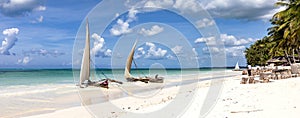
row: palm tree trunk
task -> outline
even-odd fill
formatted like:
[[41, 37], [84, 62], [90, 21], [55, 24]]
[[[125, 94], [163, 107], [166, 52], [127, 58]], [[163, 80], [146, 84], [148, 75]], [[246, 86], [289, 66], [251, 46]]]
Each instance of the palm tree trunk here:
[[292, 49], [292, 51], [293, 63], [297, 63], [295, 61], [295, 55], [294, 51], [296, 50]]
[[288, 58], [288, 54], [287, 51], [283, 51], [285, 52], [285, 56], [289, 64], [291, 65], [291, 61], [289, 57]]
[[299, 47], [296, 51], [298, 55], [298, 59], [300, 59], [300, 54]]

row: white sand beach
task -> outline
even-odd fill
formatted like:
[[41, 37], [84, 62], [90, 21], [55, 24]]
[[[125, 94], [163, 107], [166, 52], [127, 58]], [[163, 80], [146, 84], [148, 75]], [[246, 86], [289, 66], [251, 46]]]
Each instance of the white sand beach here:
[[[226, 75], [236, 75], [232, 77], [225, 77], [220, 94], [215, 103], [215, 105], [208, 114], [205, 114], [205, 117], [212, 118], [241, 118], [239, 117], [248, 118], [264, 118], [268, 117], [277, 118], [287, 117], [292, 118], [297, 118], [300, 114], [300, 102], [298, 101], [300, 98], [300, 77], [278, 80], [273, 80], [269, 83], [245, 84], [240, 84], [241, 76], [241, 72], [226, 71]], [[175, 100], [178, 96], [188, 96], [194, 94], [192, 103], [180, 114], [180, 117], [188, 118], [193, 117], [199, 117], [201, 109], [207, 93], [210, 87], [216, 85], [211, 83], [211, 80], [205, 80], [198, 83], [197, 84], [196, 88], [190, 88], [183, 91], [179, 91], [179, 87], [190, 86], [194, 83], [180, 85], [182, 86], [176, 85], [154, 90], [160, 90], [155, 95], [151, 95], [146, 98], [140, 97], [132, 97], [132, 96], [109, 98], [109, 102], [97, 102], [93, 99], [88, 102], [84, 102], [85, 106], [78, 106], [57, 110], [53, 112], [44, 114], [38, 114], [26, 117], [29, 118], [80, 118], [103, 117], [124, 117], [137, 116], [147, 114], [156, 113], [173, 102], [179, 102]], [[102, 89], [104, 94], [114, 96], [116, 96], [111, 94], [121, 92], [121, 90], [115, 89]], [[76, 95], [72, 95], [64, 99], [71, 99], [80, 101]], [[168, 111], [163, 114], [168, 117]], [[139, 94], [142, 96], [146, 94]], [[97, 98], [100, 96], [93, 96]], [[113, 106], [116, 108], [111, 108]]]

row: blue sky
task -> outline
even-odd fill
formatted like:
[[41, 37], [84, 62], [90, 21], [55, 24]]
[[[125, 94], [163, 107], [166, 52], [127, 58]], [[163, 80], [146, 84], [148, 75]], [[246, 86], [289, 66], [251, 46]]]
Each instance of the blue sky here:
[[[276, 0], [191, 0], [187, 1], [183, 0], [132, 0], [122, 1], [106, 0], [101, 2], [101, 0], [64, 0], [60, 1], [48, 0], [1, 0], [0, 5], [0, 68], [68, 68], [72, 67], [72, 63], [76, 65], [80, 65], [83, 45], [85, 30], [85, 18], [89, 17], [91, 32], [91, 53], [97, 57], [93, 58], [96, 66], [105, 68], [114, 67], [123, 67], [129, 50], [137, 37], [139, 40], [136, 50], [135, 59], [140, 67], [151, 67], [152, 64], [159, 63], [168, 68], [184, 66], [189, 67], [195, 67], [195, 63], [200, 67], [212, 67], [211, 60], [212, 55], [216, 55], [222, 51], [226, 53], [225, 57], [220, 54], [220, 58], [226, 58], [226, 62], [225, 66], [234, 66], [237, 61], [242, 65], [246, 66], [246, 61], [242, 52], [251, 44], [267, 35], [267, 28], [271, 26], [268, 21], [274, 13], [282, 8], [273, 7]], [[204, 33], [210, 34], [213, 31], [219, 33], [218, 39], [225, 47], [222, 49], [215, 47], [208, 48], [210, 40], [214, 38]], [[155, 9], [145, 10], [146, 7], [155, 7], [178, 10], [178, 14], [168, 10]], [[199, 13], [199, 9], [207, 10], [208, 16]], [[190, 21], [184, 16], [186, 16], [198, 22]], [[129, 12], [122, 13], [116, 12], [125, 10]]]

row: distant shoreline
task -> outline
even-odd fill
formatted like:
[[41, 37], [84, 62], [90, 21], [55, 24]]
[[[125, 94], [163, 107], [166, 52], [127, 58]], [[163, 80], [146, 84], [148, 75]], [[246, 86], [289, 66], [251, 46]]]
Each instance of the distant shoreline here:
[[[48, 71], [55, 70], [81, 70], [78, 68], [79, 69], [75, 68], [77, 69], [69, 68], [0, 68], [0, 71], [35, 71], [50, 70]], [[236, 67], [201, 67], [199, 68], [163, 68], [165, 69], [157, 68], [137, 68], [139, 69], [134, 68], [131, 70], [147, 70], [151, 69], [160, 70], [188, 70], [201, 69], [199, 70], [204, 69], [208, 70], [211, 69], [233, 69]], [[96, 70], [124, 70], [124, 68], [96, 68]], [[242, 69], [246, 69], [248, 67], [239, 67]]]

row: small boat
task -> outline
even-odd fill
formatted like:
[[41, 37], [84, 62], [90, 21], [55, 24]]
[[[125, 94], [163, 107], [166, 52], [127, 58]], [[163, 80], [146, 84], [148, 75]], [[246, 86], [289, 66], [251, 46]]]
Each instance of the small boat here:
[[89, 86], [93, 86], [107, 88], [108, 90], [108, 86], [109, 82], [115, 82], [121, 84], [123, 83], [115, 80], [113, 80], [108, 78], [102, 73], [106, 78], [98, 81], [91, 81], [90, 76], [90, 61], [91, 63], [90, 56], [90, 39], [89, 28], [89, 24], [87, 20], [86, 25], [86, 35], [85, 46], [83, 54], [82, 62], [81, 65], [79, 86], [82, 88], [88, 87]]
[[237, 62], [234, 69], [232, 70], [235, 71], [241, 71], [241, 69], [239, 67], [238, 62]]
[[139, 81], [147, 83], [149, 82], [156, 83], [162, 83], [164, 82], [164, 78], [163, 77], [159, 77], [158, 74], [153, 77], [143, 76], [145, 77], [134, 77], [130, 74], [132, 62], [133, 60], [135, 50], [137, 42], [137, 40], [136, 40], [128, 56], [125, 69], [124, 76], [128, 82], [134, 82]]

